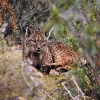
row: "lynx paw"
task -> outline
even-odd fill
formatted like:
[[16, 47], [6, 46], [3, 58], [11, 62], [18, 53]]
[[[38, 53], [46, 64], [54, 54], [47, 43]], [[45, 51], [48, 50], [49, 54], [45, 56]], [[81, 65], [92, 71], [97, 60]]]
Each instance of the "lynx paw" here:
[[59, 76], [59, 73], [58, 72], [54, 70], [50, 70], [49, 75], [53, 77], [55, 76]]
[[43, 75], [42, 73], [38, 71], [36, 74], [37, 77], [41, 77], [42, 79]]

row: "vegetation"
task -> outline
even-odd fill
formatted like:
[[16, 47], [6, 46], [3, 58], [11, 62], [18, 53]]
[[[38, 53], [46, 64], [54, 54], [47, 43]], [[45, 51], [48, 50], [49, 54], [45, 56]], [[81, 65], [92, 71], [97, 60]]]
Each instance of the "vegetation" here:
[[[91, 99], [99, 100], [100, 96], [100, 77], [99, 73], [100, 69], [100, 17], [100, 1], [98, 0], [63, 0], [0, 0], [0, 34], [1, 38], [0, 43], [0, 85], [3, 87], [0, 87], [0, 99], [3, 100], [7, 99], [16, 100], [16, 99], [23, 100], [77, 100], [81, 99], [82, 100], [93, 100]], [[73, 65], [73, 68], [69, 71], [60, 75], [59, 77], [50, 77], [49, 75], [45, 75], [41, 78], [36, 77], [36, 75], [32, 71], [31, 67], [24, 62], [22, 65], [22, 50], [20, 50], [20, 46], [19, 45], [23, 46], [23, 43], [25, 31], [26, 27], [30, 25], [36, 27], [40, 27], [44, 30], [42, 31], [49, 33], [50, 37], [48, 38], [62, 41], [71, 46], [75, 51], [79, 49], [82, 54], [81, 61], [82, 62], [84, 56], [86, 63], [81, 63], [81, 65], [78, 61], [77, 64]], [[29, 66], [28, 68], [26, 67]]]

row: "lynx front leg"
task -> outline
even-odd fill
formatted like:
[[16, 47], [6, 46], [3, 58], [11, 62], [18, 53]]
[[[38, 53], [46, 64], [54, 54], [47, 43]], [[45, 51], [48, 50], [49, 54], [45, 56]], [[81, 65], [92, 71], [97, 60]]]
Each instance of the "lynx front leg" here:
[[62, 64], [60, 63], [47, 63], [44, 65], [42, 66], [54, 66], [55, 67], [62, 66]]
[[45, 73], [50, 73], [50, 71], [55, 69], [59, 67], [60, 66], [62, 65], [59, 63], [45, 63], [43, 66], [42, 64], [41, 71]]
[[34, 75], [35, 76], [39, 77], [43, 77], [43, 74], [34, 67], [36, 66], [29, 66], [30, 70]]
[[63, 66], [69, 70], [71, 69], [71, 66], [67, 65]]
[[43, 72], [49, 73], [50, 71], [51, 70], [56, 69], [60, 66], [61, 68], [61, 63], [44, 63], [46, 64], [42, 65], [41, 70]]
[[66, 65], [63, 67], [58, 67], [56, 70], [56, 71], [61, 72], [65, 72], [71, 69], [71, 66]]

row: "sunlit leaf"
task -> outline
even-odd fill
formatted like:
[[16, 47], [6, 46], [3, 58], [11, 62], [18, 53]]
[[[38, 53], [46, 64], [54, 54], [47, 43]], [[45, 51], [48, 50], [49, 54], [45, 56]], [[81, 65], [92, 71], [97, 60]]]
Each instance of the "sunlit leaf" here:
[[59, 11], [55, 5], [54, 6], [53, 4], [52, 9], [51, 15], [54, 16], [58, 15], [59, 13]]

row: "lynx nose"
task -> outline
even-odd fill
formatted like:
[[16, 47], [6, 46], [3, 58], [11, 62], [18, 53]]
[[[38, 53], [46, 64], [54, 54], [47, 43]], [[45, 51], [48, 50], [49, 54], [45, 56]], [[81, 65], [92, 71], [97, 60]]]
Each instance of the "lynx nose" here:
[[37, 50], [40, 50], [40, 47], [37, 47]]

